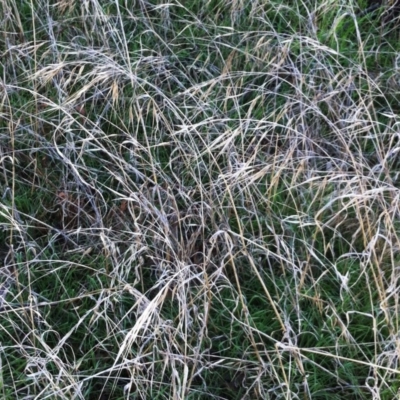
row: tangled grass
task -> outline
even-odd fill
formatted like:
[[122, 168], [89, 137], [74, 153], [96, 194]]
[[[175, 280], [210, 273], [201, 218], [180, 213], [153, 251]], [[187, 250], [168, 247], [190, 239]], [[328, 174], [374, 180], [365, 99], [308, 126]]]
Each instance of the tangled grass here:
[[[389, 4], [364, 15], [356, 1], [181, 1], [47, 1], [3, 0], [1, 55], [0, 183], [3, 192], [0, 207], [0, 315], [0, 398], [7, 399], [392, 399], [399, 394], [399, 297], [400, 255], [399, 126], [400, 52], [396, 21]], [[385, 25], [379, 23], [379, 13], [385, 13]]]

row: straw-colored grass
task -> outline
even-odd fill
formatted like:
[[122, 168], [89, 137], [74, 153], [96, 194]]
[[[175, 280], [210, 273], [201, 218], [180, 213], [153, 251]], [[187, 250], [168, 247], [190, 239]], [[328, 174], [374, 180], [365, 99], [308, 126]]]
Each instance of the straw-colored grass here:
[[399, 390], [399, 278], [400, 274], [399, 109], [400, 74], [397, 12], [394, 2], [364, 13], [365, 1], [220, 1], [27, 1], [3, 0], [0, 45], [0, 182], [2, 193], [0, 208], [0, 399], [395, 399]]

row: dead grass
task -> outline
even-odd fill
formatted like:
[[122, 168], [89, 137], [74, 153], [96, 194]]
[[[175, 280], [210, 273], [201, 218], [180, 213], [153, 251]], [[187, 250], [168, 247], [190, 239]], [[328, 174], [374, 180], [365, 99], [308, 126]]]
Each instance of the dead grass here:
[[0, 180], [3, 194], [0, 209], [1, 274], [0, 391], [2, 399], [76, 399], [256, 399], [394, 399], [398, 394], [398, 277], [399, 271], [398, 114], [398, 47], [390, 35], [378, 36], [374, 26], [359, 19], [354, 29], [344, 20], [357, 15], [357, 2], [337, 4], [316, 1], [314, 5], [232, 1], [184, 2], [104, 2], [18, 3], [3, 1], [3, 35], [1, 39]]

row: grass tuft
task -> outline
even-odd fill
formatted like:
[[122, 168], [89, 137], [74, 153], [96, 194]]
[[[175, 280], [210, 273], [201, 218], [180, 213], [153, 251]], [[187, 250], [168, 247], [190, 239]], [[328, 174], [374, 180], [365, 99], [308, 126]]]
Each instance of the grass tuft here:
[[399, 320], [398, 289], [400, 252], [399, 209], [399, 50], [397, 5], [389, 2], [370, 10], [368, 2], [228, 1], [212, 0], [191, 2], [163, 1], [38, 2], [5, 0], [0, 41], [0, 228], [0, 397], [4, 399], [364, 399], [375, 398], [391, 400], [399, 395], [398, 344]]

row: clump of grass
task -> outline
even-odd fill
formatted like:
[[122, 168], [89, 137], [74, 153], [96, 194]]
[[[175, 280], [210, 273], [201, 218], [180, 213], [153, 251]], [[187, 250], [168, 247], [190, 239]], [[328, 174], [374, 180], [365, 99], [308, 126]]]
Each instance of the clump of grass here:
[[110, 398], [243, 399], [247, 398], [366, 399], [372, 396], [390, 400], [398, 394], [398, 322], [397, 281], [399, 256], [398, 201], [398, 42], [388, 33], [359, 15], [357, 2], [335, 3], [225, 2], [151, 2], [139, 0], [129, 4], [118, 2], [4, 3], [1, 68], [0, 181], [3, 193], [0, 211], [1, 274], [0, 391], [2, 398], [101, 399]]

